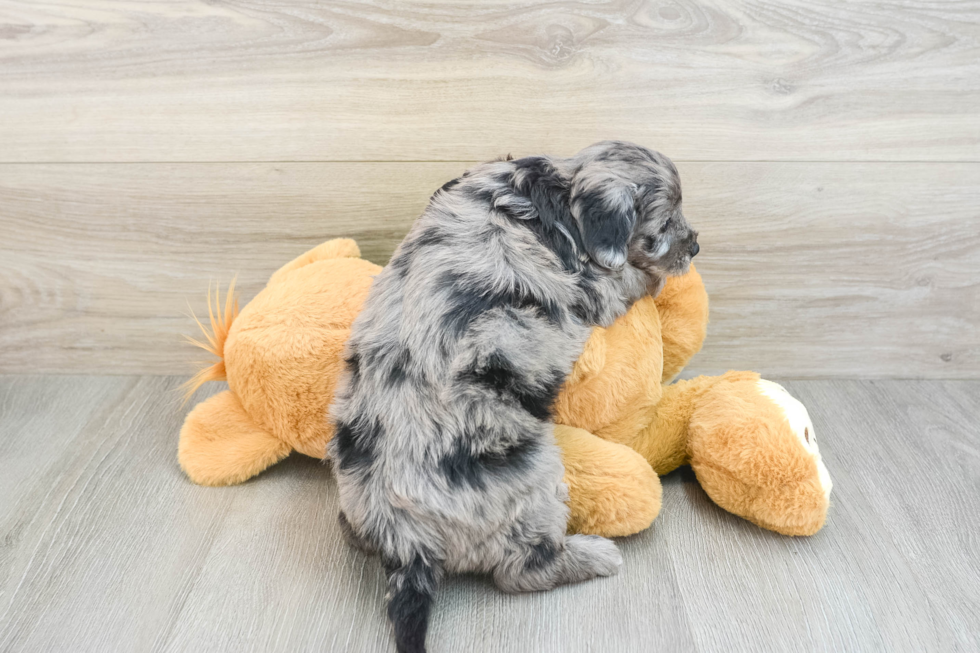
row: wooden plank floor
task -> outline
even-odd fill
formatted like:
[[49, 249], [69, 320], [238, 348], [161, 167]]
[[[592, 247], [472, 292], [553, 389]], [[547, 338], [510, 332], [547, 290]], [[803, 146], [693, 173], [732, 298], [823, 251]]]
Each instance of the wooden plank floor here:
[[[451, 578], [439, 592], [430, 637], [431, 651], [577, 652], [582, 651], [977, 651], [980, 638], [980, 381], [795, 381], [786, 386], [808, 405], [835, 483], [831, 513], [825, 529], [812, 538], [790, 539], [761, 530], [711, 505], [688, 470], [665, 476], [664, 509], [652, 529], [620, 542], [626, 563], [617, 577], [534, 595], [504, 596], [481, 577]], [[337, 492], [327, 466], [297, 455], [242, 486], [219, 489], [197, 487], [185, 480], [175, 461], [177, 432], [183, 416], [173, 377], [6, 376], [0, 384], [0, 651], [392, 651], [389, 629], [382, 612], [383, 586], [379, 562], [345, 546], [335, 524]]]

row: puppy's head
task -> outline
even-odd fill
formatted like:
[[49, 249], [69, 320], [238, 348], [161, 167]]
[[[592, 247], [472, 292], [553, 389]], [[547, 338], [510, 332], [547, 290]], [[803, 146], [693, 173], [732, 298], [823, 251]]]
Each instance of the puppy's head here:
[[633, 144], [616, 141], [604, 141], [582, 150], [573, 159], [570, 200], [572, 214], [578, 223], [587, 255], [599, 265], [611, 271], [621, 270], [628, 264], [647, 274], [652, 289], [659, 288], [667, 276], [683, 274], [688, 270], [692, 257], [698, 253], [697, 234], [686, 221], [681, 209], [681, 190], [679, 176], [674, 164], [664, 155]]

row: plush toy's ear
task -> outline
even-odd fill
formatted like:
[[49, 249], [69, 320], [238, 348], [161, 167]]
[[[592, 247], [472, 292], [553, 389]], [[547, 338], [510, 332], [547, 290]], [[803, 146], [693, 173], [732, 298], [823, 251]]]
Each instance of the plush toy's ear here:
[[355, 241], [351, 239], [339, 238], [329, 240], [297, 257], [277, 270], [270, 279], [269, 284], [275, 284], [283, 280], [290, 272], [315, 262], [322, 260], [341, 258], [360, 258], [360, 251]]
[[587, 166], [574, 176], [570, 197], [571, 211], [580, 226], [584, 246], [588, 254], [596, 263], [608, 269], [617, 270], [623, 268], [627, 260], [629, 242], [636, 220], [636, 215], [632, 185], [607, 174], [592, 174]]

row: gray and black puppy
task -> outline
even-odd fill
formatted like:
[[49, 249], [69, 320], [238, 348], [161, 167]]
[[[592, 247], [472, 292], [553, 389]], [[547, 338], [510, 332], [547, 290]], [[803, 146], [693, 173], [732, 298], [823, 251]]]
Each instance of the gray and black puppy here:
[[565, 535], [569, 509], [560, 452], [554, 440], [551, 407], [594, 325], [609, 325], [643, 295], [659, 293], [667, 276], [684, 273], [698, 250], [697, 236], [682, 216], [680, 180], [672, 162], [662, 154], [625, 142], [600, 142], [565, 160], [541, 156], [481, 164], [439, 189], [383, 271], [376, 278], [348, 342], [347, 370], [330, 413], [337, 429], [328, 451], [337, 474], [341, 508], [340, 522], [350, 540], [363, 549], [379, 552], [389, 581], [389, 613], [400, 653], [422, 651], [433, 592], [443, 572], [486, 572], [503, 591], [539, 590], [616, 573], [622, 561], [615, 544], [599, 536]]

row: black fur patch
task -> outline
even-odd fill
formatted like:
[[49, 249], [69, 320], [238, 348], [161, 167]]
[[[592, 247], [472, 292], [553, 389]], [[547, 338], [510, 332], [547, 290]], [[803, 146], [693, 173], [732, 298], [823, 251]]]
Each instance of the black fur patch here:
[[541, 299], [526, 291], [511, 289], [496, 291], [476, 285], [460, 274], [446, 272], [438, 281], [439, 286], [448, 289], [449, 295], [447, 301], [448, 309], [443, 318], [443, 327], [458, 338], [464, 333], [474, 319], [485, 312], [497, 308], [510, 307], [526, 309], [531, 308], [555, 325], [564, 320], [565, 310], [559, 303], [549, 299]]
[[424, 653], [428, 621], [431, 609], [436, 582], [435, 571], [427, 565], [421, 555], [416, 555], [406, 564], [401, 565], [389, 559], [382, 560], [389, 580], [390, 597], [388, 607], [388, 615], [394, 627], [397, 653]]
[[595, 286], [596, 276], [593, 270], [585, 267], [579, 277], [577, 285], [582, 292], [581, 299], [575, 302], [571, 308], [572, 314], [584, 324], [593, 325], [598, 324], [604, 300]]
[[539, 570], [554, 561], [560, 550], [560, 546], [554, 541], [545, 539], [538, 543], [531, 546], [528, 557], [526, 558], [524, 566], [526, 571], [534, 571]]
[[486, 183], [476, 188], [468, 187], [463, 190], [468, 196], [478, 201], [487, 203], [492, 205], [499, 195], [500, 191], [500, 187], [507, 185], [510, 173], [504, 173], [498, 172], [487, 176]]
[[478, 489], [485, 489], [487, 474], [505, 475], [509, 473], [519, 473], [527, 468], [538, 448], [538, 443], [532, 439], [524, 439], [498, 450], [473, 453], [468, 444], [473, 439], [464, 437], [458, 440], [452, 452], [442, 457], [439, 464], [441, 470], [451, 485], [458, 487], [465, 484]]
[[353, 423], [337, 422], [335, 435], [337, 459], [340, 469], [347, 471], [352, 470], [365, 470], [371, 466], [376, 456], [375, 447], [378, 440], [383, 435], [383, 428], [376, 419], [365, 425], [361, 420]]
[[458, 441], [452, 451], [441, 458], [439, 462], [440, 469], [447, 479], [450, 485], [458, 487], [465, 483], [479, 489], [484, 489], [485, 485], [482, 468], [479, 468], [478, 463], [474, 455], [466, 449], [466, 442]]
[[502, 352], [497, 351], [492, 353], [485, 364], [475, 368], [464, 374], [465, 378], [495, 391], [499, 398], [512, 398], [525, 410], [537, 419], [542, 420], [550, 419], [552, 412], [552, 408], [565, 377], [561, 370], [553, 370], [550, 377], [543, 383], [531, 383], [518, 372]]
[[610, 201], [601, 190], [584, 191], [576, 200], [582, 222], [583, 240], [590, 254], [601, 250], [625, 252], [632, 232], [634, 218], [631, 205], [627, 210], [621, 210], [621, 207], [610, 206]]
[[389, 261], [388, 266], [397, 272], [402, 277], [407, 273], [411, 258], [411, 253], [407, 248], [405, 242], [400, 247]]
[[356, 352], [351, 354], [345, 359], [346, 367], [350, 375], [350, 390], [354, 390], [360, 382], [360, 355]]
[[557, 255], [565, 271], [575, 271], [580, 267], [576, 247], [582, 249], [583, 245], [577, 224], [570, 211], [569, 189], [566, 181], [545, 157], [528, 157], [514, 161], [515, 172], [511, 179], [513, 192], [529, 199], [537, 215], [537, 219], [524, 219], [513, 217], [514, 222], [531, 230], [540, 243]]
[[419, 234], [416, 238], [410, 242], [415, 251], [424, 247], [443, 244], [447, 240], [445, 235], [439, 228], [431, 227]]
[[410, 353], [408, 349], [402, 349], [400, 353], [391, 358], [388, 380], [391, 385], [401, 385], [408, 377], [410, 373], [409, 368], [411, 357]]
[[514, 393], [522, 407], [533, 416], [540, 420], [547, 420], [551, 418], [554, 404], [565, 379], [564, 373], [559, 370], [552, 370], [550, 378], [538, 387]]
[[441, 230], [435, 227], [430, 227], [422, 232], [412, 239], [403, 242], [395, 256], [389, 261], [389, 265], [398, 271], [402, 276], [407, 271], [411, 261], [419, 250], [429, 246], [440, 245], [446, 241], [446, 236]]
[[[562, 269], [568, 272], [576, 272], [582, 265], [572, 244], [558, 229], [549, 227], [543, 222], [536, 220], [516, 220], [515, 222], [532, 232], [538, 241], [556, 255], [561, 263]], [[576, 226], [573, 233], [570, 229], [569, 232], [577, 235], [578, 230]]]
[[470, 374], [470, 378], [480, 384], [494, 389], [499, 395], [510, 391], [517, 385], [514, 371], [509, 361], [499, 352], [492, 352], [485, 366], [474, 370]]

